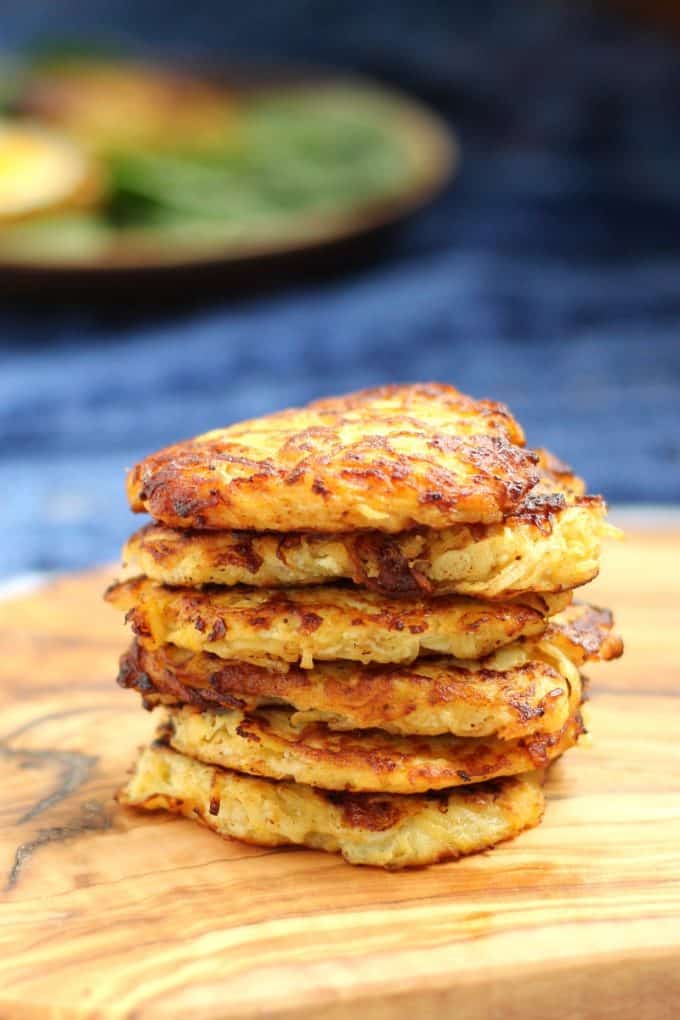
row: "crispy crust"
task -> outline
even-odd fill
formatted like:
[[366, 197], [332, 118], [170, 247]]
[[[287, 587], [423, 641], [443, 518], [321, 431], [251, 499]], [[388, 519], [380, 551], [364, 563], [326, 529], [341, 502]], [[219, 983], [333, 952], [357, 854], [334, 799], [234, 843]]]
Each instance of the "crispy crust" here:
[[157, 744], [142, 751], [130, 781], [117, 797], [121, 805], [153, 810], [164, 809], [199, 821], [220, 835], [260, 846], [300, 845], [341, 854], [349, 863], [394, 869], [424, 866], [489, 848], [540, 822], [544, 805], [540, 774], [500, 779], [474, 787], [430, 795], [412, 796], [330, 793], [297, 783], [276, 782], [202, 764]]
[[623, 653], [623, 641], [620, 635], [613, 631], [613, 614], [607, 609], [576, 602], [567, 607], [554, 617], [547, 630], [546, 639], [554, 643], [576, 666], [581, 666], [589, 660], [608, 661], [620, 657]]
[[151, 524], [139, 530], [128, 541], [122, 554], [125, 565], [163, 584], [194, 586], [208, 584], [230, 586], [245, 584], [260, 587], [284, 587], [327, 583], [347, 578], [364, 587], [394, 597], [422, 595], [428, 597], [455, 593], [489, 599], [504, 599], [531, 592], [556, 593], [583, 585], [598, 574], [602, 536], [611, 529], [604, 521], [605, 503], [597, 497], [588, 497], [541, 517], [525, 510], [496, 525], [456, 525], [439, 531], [415, 530], [392, 536], [373, 531], [329, 536], [295, 533], [283, 535], [240, 532], [198, 532]]
[[221, 659], [209, 653], [193, 653], [168, 644], [152, 650], [137, 639], [121, 657], [118, 681], [122, 687], [138, 689], [145, 707], [191, 705], [201, 711], [238, 709], [250, 712], [266, 706], [285, 705], [294, 708], [293, 722], [298, 726], [319, 720], [334, 730], [377, 728], [396, 734], [483, 736], [495, 734], [503, 739], [558, 730], [565, 724], [569, 711], [569, 686], [575, 667], [547, 643], [513, 643], [479, 663], [442, 658], [420, 659], [412, 666], [379, 666], [337, 662], [320, 664], [310, 671], [293, 666], [286, 672]]
[[606, 506], [601, 497], [585, 496], [583, 482], [546, 451], [539, 451], [541, 480], [515, 511], [498, 524], [456, 524], [438, 531], [423, 527], [392, 535], [373, 530], [327, 535], [310, 533], [262, 534], [244, 531], [196, 531], [151, 524], [139, 530], [128, 541], [122, 554], [125, 565], [157, 581], [172, 585], [216, 584], [230, 586], [241, 583], [262, 587], [294, 586], [349, 579], [360, 585], [393, 596], [465, 594], [494, 600], [528, 592], [560, 592], [584, 584], [597, 575], [602, 537], [613, 529], [605, 523]]
[[334, 532], [365, 528], [395, 533], [419, 525], [441, 529], [455, 522], [495, 522], [514, 511], [537, 482], [536, 455], [524, 449], [523, 433], [506, 408], [490, 401], [476, 401], [441, 383], [388, 386], [330, 399], [220, 429], [161, 450], [136, 465], [128, 475], [127, 490], [132, 510], [148, 512], [164, 524], [180, 528]]
[[332, 731], [324, 723], [295, 724], [291, 710], [271, 707], [247, 714], [241, 711], [198, 711], [190, 707], [168, 708], [164, 736], [173, 749], [200, 761], [256, 775], [314, 785], [324, 789], [409, 794], [470, 784], [542, 768], [576, 743], [584, 728], [580, 714], [581, 686], [579, 680], [571, 686], [570, 707], [572, 713], [561, 731], [504, 741], [495, 737], [397, 736], [378, 729], [355, 731]]
[[223, 658], [265, 665], [299, 662], [305, 668], [311, 668], [316, 660], [346, 659], [363, 662], [412, 662], [419, 654], [438, 653], [476, 660], [520, 637], [542, 635], [548, 622], [545, 614], [562, 608], [569, 595], [526, 597], [531, 605], [515, 602], [486, 603], [458, 596], [448, 596], [428, 602], [421, 599], [394, 599], [347, 586], [335, 585], [284, 590], [236, 588], [170, 588], [142, 578], [112, 585], [105, 597], [126, 612], [136, 634], [147, 639], [150, 646], [171, 643], [191, 651], [209, 651]]

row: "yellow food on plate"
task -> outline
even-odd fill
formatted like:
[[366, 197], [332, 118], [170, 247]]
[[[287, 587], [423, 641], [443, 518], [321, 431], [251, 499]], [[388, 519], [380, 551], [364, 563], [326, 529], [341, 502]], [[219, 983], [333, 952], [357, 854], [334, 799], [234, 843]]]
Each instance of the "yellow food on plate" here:
[[79, 58], [37, 68], [28, 76], [22, 91], [22, 108], [41, 121], [55, 126], [99, 152], [135, 149], [173, 149], [188, 150], [220, 147], [231, 135], [237, 121], [237, 103], [228, 91], [207, 81], [178, 72], [131, 62]]
[[197, 820], [220, 835], [260, 846], [298, 845], [341, 854], [349, 863], [394, 869], [423, 866], [487, 849], [540, 822], [544, 805], [540, 773], [512, 777], [441, 793], [406, 797], [397, 795], [334, 793], [297, 783], [277, 782], [206, 765], [177, 753], [159, 743], [143, 750], [130, 781], [117, 797], [121, 804], [151, 811], [163, 809]]
[[391, 599], [377, 593], [347, 586], [333, 585], [292, 589], [224, 588], [170, 588], [143, 578], [113, 584], [106, 595], [109, 601], [125, 612], [135, 632], [153, 645], [171, 643], [188, 650], [211, 652], [223, 658], [264, 665], [294, 663], [310, 669], [316, 660], [346, 659], [361, 662], [410, 662], [423, 654], [447, 654], [463, 659], [478, 659], [521, 637], [534, 637], [545, 632], [549, 616], [569, 603], [571, 595], [526, 596], [526, 601], [488, 603], [459, 596], [445, 596], [429, 603], [419, 599]]
[[0, 121], [0, 226], [52, 212], [92, 205], [100, 200], [105, 190], [104, 178], [101, 169], [87, 153], [67, 138], [30, 123]]
[[416, 384], [407, 386], [387, 386], [314, 403], [217, 430], [161, 450], [136, 465], [128, 476], [128, 495], [133, 511], [147, 511], [157, 520], [173, 527], [333, 532], [367, 528], [394, 533], [420, 525], [438, 528], [461, 522], [494, 523], [516, 510], [538, 481], [537, 455], [525, 449], [522, 430], [502, 404], [471, 398], [444, 384]]

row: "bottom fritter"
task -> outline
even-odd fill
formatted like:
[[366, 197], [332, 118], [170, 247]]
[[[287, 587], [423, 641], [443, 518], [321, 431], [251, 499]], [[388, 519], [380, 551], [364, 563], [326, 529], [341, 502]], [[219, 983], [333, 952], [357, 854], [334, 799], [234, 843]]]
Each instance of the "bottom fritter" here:
[[233, 837], [259, 846], [300, 845], [341, 854], [351, 864], [371, 865], [391, 869], [419, 867], [487, 849], [540, 822], [544, 806], [540, 772], [500, 779], [465, 788], [419, 795], [333, 793], [297, 783], [260, 778], [200, 763], [157, 742], [142, 752], [128, 785], [118, 794], [120, 804], [149, 810], [164, 809], [198, 820], [223, 837]]

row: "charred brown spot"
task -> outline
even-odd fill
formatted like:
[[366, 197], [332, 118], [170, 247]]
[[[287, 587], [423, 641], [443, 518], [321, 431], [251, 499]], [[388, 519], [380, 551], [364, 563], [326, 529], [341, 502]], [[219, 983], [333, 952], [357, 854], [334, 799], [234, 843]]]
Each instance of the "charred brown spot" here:
[[236, 728], [236, 733], [245, 740], [256, 743], [261, 743], [259, 735], [250, 728], [248, 720], [243, 720]]
[[137, 675], [134, 686], [135, 686], [137, 690], [143, 693], [147, 693], [154, 690], [153, 684], [148, 674], [142, 672]]
[[356, 536], [353, 540], [348, 540], [348, 550], [354, 569], [353, 579], [356, 583], [389, 595], [411, 596], [423, 592], [428, 593], [432, 590], [432, 586], [423, 575], [413, 570], [399, 544], [399, 540], [373, 532], [367, 532]]
[[593, 606], [589, 606], [583, 610], [581, 606], [575, 606], [568, 613], [568, 623], [562, 628], [570, 640], [582, 647], [587, 654], [592, 655], [599, 651], [602, 640], [603, 633], [607, 633], [613, 626], [613, 614], [608, 610]]
[[323, 619], [317, 614], [313, 612], [304, 612], [301, 616], [301, 622], [300, 631], [305, 634], [310, 634], [317, 630], [323, 623]]
[[325, 795], [328, 800], [340, 808], [344, 824], [352, 828], [361, 829], [377, 832], [385, 831], [396, 825], [402, 817], [402, 812], [394, 800], [370, 795], [352, 795], [344, 793], [336, 794], [328, 791]]
[[302, 535], [292, 533], [280, 537], [277, 544], [276, 553], [277, 558], [285, 565], [288, 566], [287, 553], [295, 549], [299, 548], [302, 543]]
[[201, 500], [184, 497], [178, 497], [172, 501], [173, 512], [180, 518], [188, 518], [202, 508]]
[[[545, 714], [545, 709], [542, 704], [532, 703], [528, 702], [525, 698], [517, 697], [508, 697], [508, 703], [521, 721], [525, 723], [537, 718], [542, 718]], [[563, 696], [563, 692], [560, 688], [557, 693]]]
[[543, 535], [549, 535], [552, 531], [554, 517], [565, 509], [567, 505], [567, 501], [562, 493], [531, 495], [527, 497], [515, 512], [507, 517], [510, 524], [514, 521], [530, 525], [538, 529]]
[[216, 440], [208, 447], [212, 452], [215, 459], [221, 462], [245, 467], [260, 475], [276, 475], [278, 472], [276, 465], [269, 459], [260, 460], [230, 453], [224, 449], [222, 445]]
[[270, 623], [270, 619], [268, 617], [261, 614], [255, 614], [250, 617], [250, 624], [255, 628], [264, 628], [268, 627]]
[[165, 748], [169, 746], [169, 740], [171, 733], [167, 730], [162, 731], [151, 741], [150, 745], [152, 748], [161, 749]]
[[446, 435], [439, 435], [430, 440], [427, 445], [432, 448], [440, 452], [450, 454], [459, 452], [465, 441], [460, 436]]
[[130, 623], [132, 631], [135, 635], [142, 637], [151, 637], [151, 630], [148, 621], [144, 615], [134, 608], [125, 613], [125, 621]]
[[291, 486], [298, 483], [306, 474], [308, 470], [307, 464], [302, 463], [292, 470], [287, 473], [284, 479], [284, 484]]
[[245, 569], [251, 574], [255, 575], [260, 569], [264, 561], [262, 557], [255, 548], [255, 543], [257, 536], [242, 532], [233, 532], [229, 537], [228, 545], [220, 546], [214, 557], [215, 566], [232, 566]]
[[227, 629], [224, 620], [218, 617], [213, 623], [209, 636], [209, 641], [214, 642], [220, 640], [225, 636]]
[[571, 647], [570, 654], [579, 656], [581, 663], [591, 659], [609, 660], [619, 657], [623, 651], [623, 643], [619, 635], [613, 632], [613, 616], [609, 610], [580, 603], [574, 603], [561, 613], [558, 622], [551, 623], [548, 629], [548, 637], [559, 642], [566, 640]]

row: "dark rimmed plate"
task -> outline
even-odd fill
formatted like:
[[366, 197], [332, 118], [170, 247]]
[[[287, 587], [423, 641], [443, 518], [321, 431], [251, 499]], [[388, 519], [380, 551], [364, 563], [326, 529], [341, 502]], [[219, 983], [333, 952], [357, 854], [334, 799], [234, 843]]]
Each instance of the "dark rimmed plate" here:
[[206, 79], [227, 85], [236, 94], [250, 97], [268, 94], [278, 88], [310, 90], [351, 89], [369, 102], [385, 104], [411, 167], [403, 184], [384, 195], [358, 201], [354, 207], [308, 215], [284, 231], [262, 232], [256, 237], [168, 245], [168, 238], [160, 235], [156, 244], [148, 228], [136, 235], [128, 231], [102, 255], [50, 259], [35, 253], [21, 257], [0, 251], [0, 287], [6, 291], [104, 290], [132, 284], [196, 283], [202, 280], [239, 284], [256, 283], [264, 274], [276, 276], [308, 267], [317, 269], [333, 265], [346, 256], [362, 257], [390, 228], [429, 202], [441, 191], [457, 169], [459, 158], [458, 142], [442, 119], [415, 100], [360, 77], [335, 76], [316, 72], [296, 72], [268, 69], [259, 71], [203, 74]]

